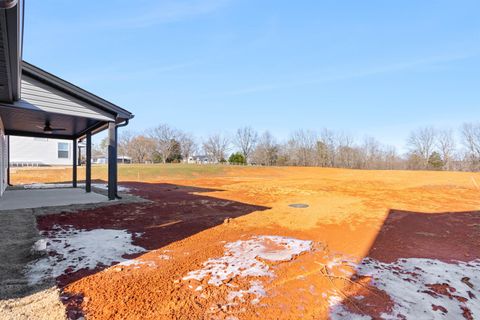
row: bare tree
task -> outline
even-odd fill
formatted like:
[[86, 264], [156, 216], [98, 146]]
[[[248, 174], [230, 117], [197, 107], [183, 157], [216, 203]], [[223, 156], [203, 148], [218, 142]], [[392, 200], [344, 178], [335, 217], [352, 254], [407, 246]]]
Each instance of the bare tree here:
[[410, 148], [410, 152], [413, 154], [420, 160], [422, 169], [428, 169], [428, 162], [431, 155], [434, 150], [435, 146], [436, 136], [436, 130], [432, 127], [423, 127], [425, 128], [420, 128], [412, 132], [411, 133], [407, 141], [408, 147]]
[[234, 138], [233, 143], [240, 149], [242, 154], [247, 162], [248, 163], [251, 155], [256, 145], [258, 138], [258, 133], [251, 127], [247, 126], [247, 127], [240, 128], [238, 129]]
[[404, 162], [402, 158], [397, 154], [397, 149], [393, 146], [385, 146], [383, 149], [384, 166], [379, 169], [386, 169], [390, 170], [399, 169], [405, 169]]
[[203, 143], [203, 148], [210, 161], [218, 163], [218, 162], [222, 162], [226, 160], [226, 154], [229, 149], [229, 140], [226, 136], [219, 133], [210, 135]]
[[335, 164], [336, 156], [335, 133], [330, 130], [325, 128], [321, 131], [320, 135], [319, 140], [316, 147], [317, 159], [316, 161], [318, 166], [325, 167], [333, 167]]
[[253, 152], [252, 158], [253, 162], [257, 164], [269, 166], [277, 164], [279, 149], [278, 144], [275, 139], [270, 132], [266, 131], [260, 137], [257, 144], [255, 149]]
[[161, 124], [156, 127], [150, 130], [149, 133], [150, 138], [154, 140], [156, 145], [156, 150], [159, 154], [163, 163], [166, 163], [167, 161], [172, 155], [175, 150], [178, 146], [178, 142], [179, 132], [175, 129], [166, 124]]
[[456, 145], [452, 130], [445, 129], [437, 131], [437, 147], [439, 151], [443, 161], [444, 165], [444, 169], [449, 170], [453, 170], [453, 163]]
[[480, 122], [478, 123], [465, 123], [462, 128], [462, 137], [463, 143], [467, 149], [467, 158], [470, 163], [470, 170], [480, 170]]
[[92, 156], [95, 158], [103, 157], [107, 157], [108, 155], [108, 137], [103, 137], [100, 142], [96, 144], [92, 144]]
[[194, 138], [192, 134], [186, 133], [182, 133], [179, 138], [181, 150], [181, 154], [184, 161], [188, 161], [189, 157], [193, 155], [196, 151], [197, 150], [197, 146]]
[[[457, 151], [454, 131], [448, 129], [438, 130], [431, 127], [424, 127], [411, 132], [407, 141], [409, 152], [401, 156], [394, 147], [383, 145], [373, 137], [368, 137], [361, 143], [356, 143], [352, 135], [324, 129], [318, 135], [315, 131], [301, 130], [294, 131], [286, 142], [278, 142], [268, 130], [260, 136], [252, 127], [244, 127], [237, 130], [232, 142], [251, 163], [262, 165], [290, 165], [376, 169], [437, 169], [442, 168], [446, 170], [480, 170], [480, 123], [465, 123], [461, 129], [461, 138], [465, 148]], [[135, 134], [128, 131], [122, 132], [119, 138], [119, 153], [132, 157], [133, 162], [157, 161], [160, 159], [164, 162], [176, 162], [182, 159], [187, 160], [197, 149], [194, 136], [175, 129], [163, 123], [144, 134]], [[221, 162], [226, 159], [231, 141], [223, 134], [212, 134], [201, 145], [211, 162]], [[94, 156], [105, 156], [108, 139], [104, 138], [94, 149]]]
[[119, 135], [118, 145], [118, 149], [119, 155], [125, 156], [124, 155], [130, 156], [129, 153], [128, 149], [130, 145], [131, 141], [136, 135], [130, 131], [126, 130], [122, 131]]
[[366, 137], [362, 146], [361, 147], [361, 153], [362, 159], [361, 168], [368, 169], [378, 169], [382, 167], [382, 161], [383, 163], [382, 155], [383, 155], [382, 151], [382, 147], [380, 143], [376, 139], [372, 137]]
[[132, 161], [136, 163], [144, 163], [147, 161], [152, 160], [154, 151], [156, 150], [156, 145], [155, 141], [151, 138], [143, 135], [137, 135], [132, 138], [126, 147], [127, 153], [131, 158], [132, 156]]
[[342, 132], [335, 135], [335, 159], [334, 166], [338, 167], [351, 168], [358, 167], [358, 163], [361, 163], [359, 152], [357, 148], [355, 148], [354, 142], [354, 138], [350, 135], [346, 133]]
[[309, 130], [301, 130], [303, 129], [293, 132], [288, 142], [288, 147], [293, 165], [307, 166], [311, 166], [315, 165], [315, 151], [317, 146], [318, 138], [317, 134], [313, 131]]

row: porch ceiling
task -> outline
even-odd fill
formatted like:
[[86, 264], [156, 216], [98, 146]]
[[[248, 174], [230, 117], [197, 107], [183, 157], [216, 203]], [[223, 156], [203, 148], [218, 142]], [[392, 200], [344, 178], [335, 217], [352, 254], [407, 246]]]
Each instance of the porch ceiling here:
[[[47, 112], [38, 109], [28, 108], [19, 104], [9, 106], [0, 104], [0, 116], [3, 122], [6, 135], [12, 135], [39, 137], [69, 139], [80, 138], [88, 131], [95, 131], [106, 125], [108, 121], [77, 116]], [[64, 128], [65, 130], [52, 133], [45, 133], [43, 129], [47, 121], [52, 128]]]

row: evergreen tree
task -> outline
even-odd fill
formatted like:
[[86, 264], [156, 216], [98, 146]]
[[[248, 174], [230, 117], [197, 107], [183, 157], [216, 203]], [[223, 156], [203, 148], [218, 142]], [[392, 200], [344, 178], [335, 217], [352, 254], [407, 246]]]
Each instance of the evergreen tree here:
[[435, 151], [430, 156], [428, 160], [428, 166], [430, 169], [437, 170], [442, 170], [444, 166], [444, 162], [441, 157], [439, 153]]
[[232, 164], [242, 164], [242, 165], [246, 164], [246, 160], [243, 154], [239, 152], [235, 153], [233, 153], [229, 158], [228, 162]]

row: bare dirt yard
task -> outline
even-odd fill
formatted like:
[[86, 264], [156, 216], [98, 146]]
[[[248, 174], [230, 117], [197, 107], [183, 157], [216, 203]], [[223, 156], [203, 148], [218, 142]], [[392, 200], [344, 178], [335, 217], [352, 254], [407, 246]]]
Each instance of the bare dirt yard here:
[[[480, 173], [385, 171], [370, 171], [312, 168], [273, 168], [179, 165], [120, 166], [120, 184], [132, 194], [145, 198], [151, 202], [112, 205], [94, 209], [37, 216], [37, 224], [47, 255], [25, 266], [25, 278], [33, 284], [54, 278], [60, 291], [60, 297], [69, 319], [282, 319], [480, 319]], [[33, 169], [16, 171], [13, 183], [53, 182], [67, 181], [70, 175], [66, 169]], [[34, 309], [39, 319], [47, 317], [48, 303]], [[105, 180], [106, 171], [104, 167], [94, 167], [94, 177]]]

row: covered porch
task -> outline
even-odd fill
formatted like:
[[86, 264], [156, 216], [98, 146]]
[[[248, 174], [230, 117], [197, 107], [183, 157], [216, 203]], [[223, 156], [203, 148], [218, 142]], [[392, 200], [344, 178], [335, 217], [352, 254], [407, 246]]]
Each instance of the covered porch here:
[[[62, 139], [72, 141], [72, 169], [71, 186], [78, 191], [70, 191], [60, 190], [69, 194], [65, 196], [77, 195], [81, 198], [81, 192], [89, 194], [92, 192], [92, 178], [91, 174], [92, 156], [92, 136], [100, 131], [107, 130], [108, 134], [108, 199], [113, 200], [118, 197], [117, 176], [117, 144], [118, 128], [127, 125], [129, 120], [134, 117], [131, 113], [72, 84], [23, 61], [22, 65], [21, 88], [21, 95], [20, 99], [11, 103], [0, 102], [0, 119], [2, 120], [7, 142], [7, 153], [10, 149], [10, 136], [21, 136], [43, 138]], [[81, 180], [85, 180], [84, 191], [80, 189], [79, 180], [77, 169], [78, 161], [78, 142], [84, 143], [85, 153], [85, 177], [80, 177]], [[18, 194], [19, 190], [7, 190], [0, 200], [2, 208], [8, 200]], [[9, 155], [7, 155], [7, 182], [10, 186], [10, 176]], [[45, 199], [49, 198], [45, 190], [36, 190], [40, 199], [42, 193], [47, 195]], [[85, 195], [85, 199], [96, 198]]]

